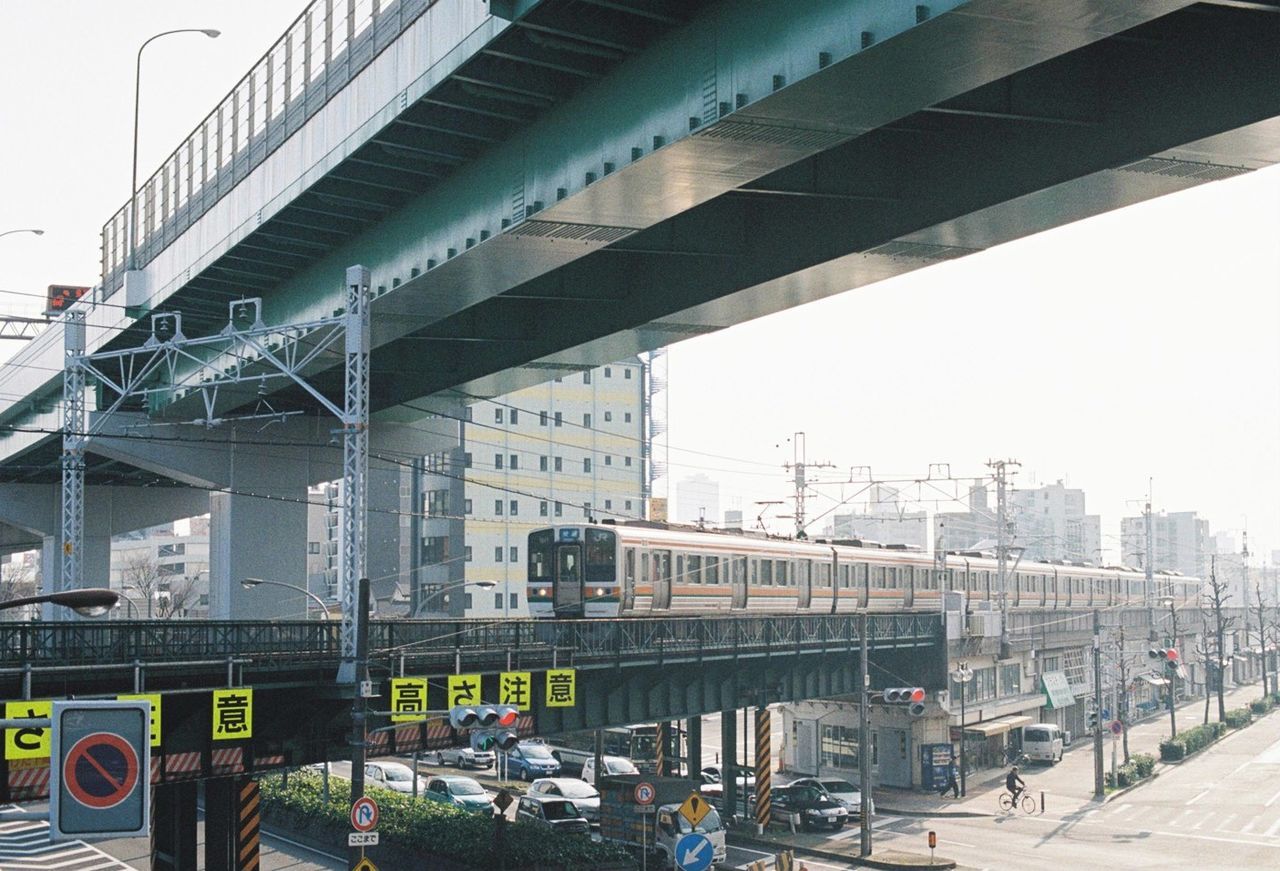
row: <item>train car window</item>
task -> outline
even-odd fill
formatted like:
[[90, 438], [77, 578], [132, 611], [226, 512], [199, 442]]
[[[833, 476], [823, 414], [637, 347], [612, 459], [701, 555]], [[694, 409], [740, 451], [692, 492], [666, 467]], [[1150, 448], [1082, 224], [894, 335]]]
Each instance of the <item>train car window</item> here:
[[719, 558], [714, 556], [707, 556], [705, 559], [705, 583], [710, 584], [715, 584], [719, 583]]
[[885, 586], [885, 568], [882, 566], [871, 566], [871, 587], [875, 589], [883, 589]]
[[676, 566], [674, 578], [676, 583], [681, 583], [687, 581], [686, 566], [686, 557], [682, 554], [676, 555]]
[[788, 580], [789, 574], [788, 570], [789, 564], [787, 560], [777, 560], [775, 563], [775, 581], [778, 586], [788, 586]]
[[640, 577], [641, 583], [646, 584], [651, 583], [650, 566], [650, 557], [648, 552], [641, 553], [641, 566]]
[[626, 548], [624, 552], [624, 564], [625, 580], [628, 585], [633, 587], [635, 582], [636, 562], [635, 548]]
[[819, 565], [819, 578], [818, 582], [819, 586], [826, 588], [832, 587], [832, 566], [828, 563], [824, 562]]
[[528, 543], [528, 581], [551, 581], [551, 556], [553, 545], [553, 530], [544, 530], [529, 534]]
[[653, 553], [653, 563], [655, 580], [660, 581], [669, 581], [671, 577], [671, 551], [667, 550], [655, 550]]
[[850, 566], [846, 564], [841, 564], [838, 566], [839, 582], [839, 587], [846, 589], [850, 588]]
[[[741, 584], [745, 581], [747, 573], [747, 558], [743, 555], [735, 554], [728, 558], [729, 564], [726, 568], [726, 574], [730, 576], [733, 582]], [[754, 567], [751, 574], [754, 582]]]
[[757, 585], [760, 583], [759, 576], [759, 560], [755, 558], [750, 558], [750, 585]]
[[887, 589], [899, 589], [899, 583], [897, 567], [890, 566], [885, 568], [885, 580], [884, 587]]
[[693, 584], [700, 584], [703, 582], [702, 575], [702, 557], [697, 555], [691, 555], [687, 557], [687, 582]]
[[768, 559], [759, 560], [760, 568], [760, 585], [773, 585], [773, 561]]
[[586, 572], [585, 576], [588, 583], [616, 582], [616, 556], [617, 544], [616, 533], [611, 530], [588, 528], [585, 532], [586, 554], [585, 552]]

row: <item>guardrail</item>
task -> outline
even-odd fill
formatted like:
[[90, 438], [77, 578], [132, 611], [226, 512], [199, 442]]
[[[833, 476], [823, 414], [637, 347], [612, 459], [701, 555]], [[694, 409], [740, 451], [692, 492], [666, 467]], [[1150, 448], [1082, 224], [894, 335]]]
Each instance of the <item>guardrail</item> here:
[[[122, 284], [132, 245], [134, 266], [140, 269], [194, 223], [319, 110], [437, 0], [314, 0], [249, 72], [106, 223], [101, 234], [102, 297], [109, 297]], [[130, 209], [137, 210], [137, 240], [129, 240]]]
[[[646, 618], [605, 620], [403, 620], [370, 622], [370, 658], [382, 661], [432, 659], [462, 654], [544, 650], [562, 652], [566, 662], [612, 661], [629, 657], [782, 654], [837, 649], [857, 649], [860, 614]], [[340, 660], [338, 623], [323, 621], [113, 621], [105, 623], [71, 622], [0, 623], [0, 655], [8, 665], [40, 667], [92, 664], [105, 667], [172, 661], [251, 659], [257, 666], [320, 665]], [[868, 635], [872, 648], [942, 643], [942, 624], [939, 614], [869, 614]]]

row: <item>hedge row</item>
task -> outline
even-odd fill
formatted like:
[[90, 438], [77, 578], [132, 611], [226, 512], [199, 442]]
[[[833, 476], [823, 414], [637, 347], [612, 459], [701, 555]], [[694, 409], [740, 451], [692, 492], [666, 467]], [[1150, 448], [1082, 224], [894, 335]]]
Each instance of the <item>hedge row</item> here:
[[[491, 869], [501, 867], [495, 848], [495, 820], [491, 817], [468, 813], [450, 805], [374, 788], [368, 792], [377, 799], [380, 810], [379, 830], [383, 844], [423, 857], [437, 856], [464, 867]], [[586, 835], [554, 834], [532, 824], [518, 823], [507, 825], [503, 836], [505, 865], [508, 869], [535, 868], [580, 871], [605, 867], [635, 867], [626, 850], [616, 845], [592, 842]], [[340, 831], [349, 830], [350, 783], [344, 779], [330, 778], [330, 802], [323, 801], [321, 778], [312, 772], [290, 773], [287, 789], [278, 778], [270, 777], [261, 780], [261, 800], [265, 811], [275, 811], [301, 829]]]
[[1252, 719], [1252, 713], [1249, 707], [1243, 707], [1226, 711], [1224, 721], [1229, 728], [1234, 729], [1238, 729], [1248, 725]]
[[1250, 703], [1250, 708], [1253, 713], [1259, 715], [1266, 714], [1275, 707], [1280, 704], [1280, 692], [1266, 694], [1261, 698]]
[[1161, 742], [1159, 746], [1160, 758], [1165, 761], [1177, 761], [1209, 745], [1225, 734], [1227, 723], [1215, 722], [1194, 727], [1183, 731], [1173, 738]]
[[1156, 761], [1155, 757], [1149, 754], [1134, 754], [1128, 763], [1117, 768], [1114, 778], [1110, 772], [1106, 772], [1106, 785], [1113, 788], [1117, 787], [1124, 788], [1152, 775]]

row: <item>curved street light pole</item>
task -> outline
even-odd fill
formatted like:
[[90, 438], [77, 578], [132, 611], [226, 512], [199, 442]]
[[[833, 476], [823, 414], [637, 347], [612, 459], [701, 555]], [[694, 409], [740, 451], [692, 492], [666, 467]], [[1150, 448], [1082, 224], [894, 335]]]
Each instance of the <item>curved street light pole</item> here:
[[51, 603], [71, 608], [83, 616], [92, 617], [102, 616], [118, 603], [120, 596], [115, 590], [95, 588], [69, 590], [13, 599], [0, 603], [0, 611], [36, 604]]
[[0, 232], [0, 237], [1, 237], [13, 234], [26, 233], [31, 233], [38, 236], [44, 234], [44, 229], [26, 228], [14, 229]]
[[967, 796], [965, 745], [966, 706], [966, 688], [968, 683], [973, 677], [973, 671], [969, 667], [967, 662], [961, 662], [957, 670], [951, 673], [951, 678], [960, 684], [961, 717], [959, 762], [960, 774], [960, 792], [962, 797]]
[[329, 613], [329, 606], [317, 595], [302, 586], [278, 581], [255, 578], [245, 578], [240, 584], [246, 589], [251, 589], [260, 585], [276, 586], [304, 593], [319, 607], [323, 619], [328, 619]]
[[131, 181], [129, 249], [129, 269], [136, 269], [137, 227], [137, 184], [140, 100], [140, 84], [142, 51], [152, 42], [164, 36], [183, 33], [202, 33], [211, 39], [219, 37], [220, 31], [213, 29], [182, 28], [158, 33], [145, 40], [138, 49], [136, 60], [135, 83], [135, 111], [134, 116], [132, 175]]

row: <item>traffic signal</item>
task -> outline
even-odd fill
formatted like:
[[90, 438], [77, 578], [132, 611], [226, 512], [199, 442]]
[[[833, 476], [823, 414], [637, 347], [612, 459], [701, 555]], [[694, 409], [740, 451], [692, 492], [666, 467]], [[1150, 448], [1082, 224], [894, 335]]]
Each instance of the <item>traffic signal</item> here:
[[1088, 712], [1088, 728], [1092, 731], [1098, 729], [1099, 719], [1098, 711], [1095, 708], [1091, 707]]
[[891, 688], [884, 690], [883, 697], [885, 702], [891, 704], [907, 704], [910, 716], [917, 717], [922, 716], [925, 711], [925, 689], [918, 687], [903, 687], [901, 688]]
[[496, 750], [506, 751], [515, 747], [520, 741], [515, 729], [519, 714], [519, 707], [511, 705], [487, 705], [474, 707], [456, 706], [450, 710], [450, 721], [454, 728], [470, 730], [470, 744], [473, 750], [485, 752]]
[[1166, 671], [1181, 675], [1181, 663], [1179, 654], [1177, 650], [1173, 648], [1153, 648], [1148, 651], [1148, 656], [1150, 659], [1157, 660], [1163, 663]]

